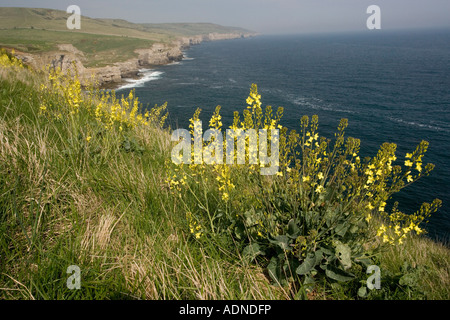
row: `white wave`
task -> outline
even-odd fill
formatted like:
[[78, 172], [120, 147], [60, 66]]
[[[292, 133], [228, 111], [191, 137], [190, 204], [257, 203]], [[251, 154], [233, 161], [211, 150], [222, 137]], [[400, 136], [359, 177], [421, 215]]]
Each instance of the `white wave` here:
[[389, 120], [399, 123], [405, 124], [405, 125], [418, 127], [425, 128], [437, 131], [442, 131], [449, 132], [449, 130], [436, 126], [426, 124], [410, 121], [406, 121], [400, 118], [388, 117]]
[[150, 70], [152, 69], [142, 69], [138, 71], [140, 76], [142, 76], [138, 79], [128, 79], [125, 81], [129, 83], [123, 85], [119, 87], [116, 91], [133, 88], [139, 87], [143, 87], [146, 82], [157, 80], [161, 78], [161, 75], [165, 72]]
[[344, 109], [334, 106], [333, 105], [324, 103], [321, 99], [314, 98], [298, 97], [291, 98], [290, 101], [294, 104], [313, 109], [314, 110], [330, 111], [334, 112], [349, 113], [359, 113], [359, 112], [352, 110]]

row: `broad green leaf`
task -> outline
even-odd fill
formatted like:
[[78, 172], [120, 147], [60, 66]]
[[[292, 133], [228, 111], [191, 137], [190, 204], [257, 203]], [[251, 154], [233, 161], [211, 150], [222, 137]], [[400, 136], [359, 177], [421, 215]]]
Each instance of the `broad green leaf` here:
[[297, 225], [297, 224], [294, 219], [291, 219], [288, 224], [288, 229], [287, 234], [290, 238], [295, 239], [300, 235], [300, 230]]
[[309, 253], [301, 265], [296, 269], [296, 273], [300, 275], [304, 275], [309, 273], [314, 267], [316, 264], [316, 258], [314, 253]]
[[368, 297], [367, 296], [368, 294], [367, 287], [365, 286], [361, 287], [360, 287], [358, 291], [358, 296], [362, 298]]
[[264, 253], [260, 250], [260, 248], [259, 244], [255, 243], [254, 243], [250, 245], [249, 245], [244, 248], [243, 253], [244, 258], [250, 260], [248, 261], [252, 261], [259, 255]]
[[326, 276], [332, 279], [340, 282], [344, 282], [349, 281], [354, 279], [355, 277], [354, 275], [341, 269], [328, 265], [327, 269], [325, 270]]
[[272, 257], [267, 268], [269, 275], [273, 281], [275, 283], [279, 285], [283, 286], [287, 285], [287, 281], [286, 279], [285, 272], [287, 267], [284, 259], [281, 259], [276, 257]]
[[285, 235], [280, 235], [274, 238], [276, 239], [273, 240], [268, 240], [272, 243], [279, 246], [281, 249], [285, 250], [289, 250], [293, 249], [289, 246], [289, 238]]
[[367, 268], [369, 266], [373, 264], [373, 262], [370, 258], [366, 257], [361, 257], [354, 260], [360, 263], [362, 263], [362, 265], [363, 265]]
[[350, 268], [352, 264], [351, 257], [351, 248], [347, 245], [339, 241], [336, 241], [335, 243], [336, 255], [339, 260], [345, 269], [349, 269]]
[[278, 260], [276, 257], [272, 257], [267, 267], [267, 268], [269, 275], [274, 282], [276, 283], [280, 283], [279, 275], [279, 271]]
[[348, 226], [345, 224], [343, 223], [336, 226], [335, 231], [336, 234], [342, 237], [344, 237], [344, 236], [348, 229]]

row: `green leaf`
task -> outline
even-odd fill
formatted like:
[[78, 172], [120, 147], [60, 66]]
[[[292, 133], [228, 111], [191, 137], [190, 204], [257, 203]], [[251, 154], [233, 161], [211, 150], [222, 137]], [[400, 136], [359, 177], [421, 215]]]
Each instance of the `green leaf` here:
[[341, 269], [328, 265], [327, 269], [325, 270], [326, 276], [330, 278], [331, 279], [341, 282], [344, 282], [349, 281], [354, 279], [355, 277], [354, 275]]
[[360, 228], [356, 225], [352, 225], [352, 226], [349, 231], [353, 234], [357, 233], [359, 229]]
[[358, 291], [358, 296], [362, 298], [368, 297], [367, 296], [368, 294], [367, 287], [365, 286], [361, 287], [360, 287]]
[[407, 273], [400, 278], [399, 283], [400, 285], [405, 286], [412, 288], [416, 287], [418, 283], [418, 275], [415, 273]]
[[254, 243], [250, 245], [249, 245], [244, 248], [243, 253], [244, 259], [248, 259], [248, 261], [252, 261], [259, 255], [263, 254], [263, 253], [260, 249], [260, 248], [259, 244], [255, 243]]
[[256, 214], [254, 208], [252, 208], [248, 211], [244, 212], [244, 214], [243, 214], [245, 219], [244, 222], [245, 222], [245, 226], [250, 227], [254, 226], [258, 224], [258, 222], [256, 218]]
[[289, 238], [285, 235], [280, 235], [274, 238], [276, 239], [273, 240], [268, 240], [272, 243], [280, 247], [281, 249], [285, 250], [289, 250], [293, 249], [289, 246]]
[[268, 273], [271, 278], [274, 282], [278, 283], [280, 282], [278, 268], [279, 270], [278, 264], [278, 260], [276, 257], [272, 257], [267, 267]]
[[347, 245], [339, 241], [336, 241], [335, 244], [336, 256], [343, 266], [345, 270], [350, 268], [352, 264], [351, 257], [351, 248]]
[[316, 263], [316, 258], [314, 253], [309, 253], [301, 265], [296, 269], [296, 273], [299, 275], [303, 275], [307, 274], [315, 267]]
[[364, 267], [368, 268], [367, 267], [373, 264], [373, 262], [370, 258], [366, 257], [362, 256], [364, 257], [356, 258], [355, 261], [361, 263]]
[[274, 282], [275, 283], [279, 285], [283, 286], [287, 285], [286, 275], [285, 274], [287, 265], [286, 267], [285, 261], [284, 259], [280, 259], [280, 255], [277, 257], [272, 257], [267, 267], [267, 268], [269, 275]]
[[336, 234], [342, 237], [344, 237], [344, 236], [348, 229], [348, 226], [345, 224], [343, 223], [336, 226], [335, 231]]
[[300, 234], [300, 230], [297, 225], [296, 221], [293, 219], [291, 219], [288, 224], [288, 229], [287, 233], [288, 237], [293, 238], [291, 239], [296, 239]]

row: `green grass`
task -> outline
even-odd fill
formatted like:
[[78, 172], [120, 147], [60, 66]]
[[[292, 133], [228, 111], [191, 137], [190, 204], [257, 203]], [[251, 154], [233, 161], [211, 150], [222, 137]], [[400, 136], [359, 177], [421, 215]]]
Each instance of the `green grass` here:
[[[132, 133], [144, 149], [142, 153], [126, 152], [121, 146], [123, 141], [114, 133], [105, 132], [104, 143], [89, 157], [69, 149], [73, 140], [72, 126], [67, 119], [55, 122], [38, 115], [40, 98], [37, 89], [42, 79], [26, 70], [13, 74], [2, 71], [0, 83], [0, 129], [1, 150], [0, 163], [0, 227], [2, 236], [0, 240], [0, 297], [4, 299], [128, 299], [132, 298], [161, 299], [245, 299], [282, 297], [282, 290], [269, 285], [260, 268], [240, 262], [233, 248], [218, 250], [214, 242], [194, 242], [186, 229], [185, 212], [164, 187], [164, 163], [169, 155], [169, 139], [167, 133], [158, 129]], [[68, 265], [78, 265], [82, 271], [82, 290], [72, 291], [66, 287]], [[86, 115], [82, 115], [78, 130], [92, 125]]]
[[69, 31], [54, 31], [34, 29], [14, 29], [12, 30], [0, 30], [0, 43], [4, 46], [14, 48], [23, 52], [36, 53], [40, 53], [54, 50], [58, 50], [57, 45], [70, 43], [76, 48], [84, 53], [86, 67], [101, 67], [113, 63], [127, 60], [137, 56], [134, 50], [140, 48], [150, 48], [155, 42], [151, 40], [118, 36], [97, 35], [85, 33], [73, 33]]
[[[170, 131], [152, 126], [130, 130], [123, 135], [111, 130], [102, 130], [89, 114], [82, 112], [74, 123], [68, 116], [58, 120], [39, 115], [40, 99], [39, 86], [46, 82], [41, 76], [27, 69], [12, 71], [0, 66], [0, 299], [289, 299], [293, 297], [288, 288], [279, 287], [270, 282], [261, 265], [247, 263], [242, 257], [232, 239], [212, 236], [197, 240], [190, 234], [182, 201], [168, 190], [166, 182], [166, 162], [171, 156]], [[394, 247], [384, 252], [379, 259], [382, 275], [382, 290], [371, 292], [368, 299], [446, 299], [450, 297], [449, 286], [449, 249], [428, 239], [415, 237], [401, 247]], [[313, 292], [296, 296], [301, 298], [320, 299], [357, 299], [358, 281], [340, 285], [324, 283]], [[81, 290], [69, 290], [66, 285], [67, 269], [72, 264], [81, 268]], [[124, 138], [133, 139], [140, 146], [133, 151], [123, 148]], [[85, 139], [87, 132], [97, 132], [87, 146]], [[360, 277], [367, 277], [362, 269]]]
[[[221, 33], [240, 32], [251, 32], [241, 28], [220, 26], [220, 25], [209, 23], [156, 23], [134, 23], [119, 19], [99, 19], [82, 16], [81, 21], [81, 30], [72, 30], [73, 34], [79, 32], [108, 35], [125, 36], [150, 40], [161, 41], [169, 41], [174, 39], [175, 37], [207, 34], [213, 32]], [[66, 20], [71, 15], [64, 11], [39, 8], [20, 8], [0, 7], [0, 29], [9, 29], [20, 28], [31, 29], [29, 28], [64, 31], [67, 31]]]

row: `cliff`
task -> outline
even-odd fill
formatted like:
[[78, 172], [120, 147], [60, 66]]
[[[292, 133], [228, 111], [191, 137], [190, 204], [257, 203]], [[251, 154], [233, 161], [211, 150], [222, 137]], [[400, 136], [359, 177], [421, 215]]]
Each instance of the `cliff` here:
[[70, 44], [66, 44], [58, 45], [58, 50], [40, 53], [26, 53], [18, 51], [15, 53], [16, 57], [22, 60], [25, 64], [29, 65], [35, 69], [41, 69], [49, 65], [54, 68], [59, 67], [64, 73], [72, 69], [75, 64], [81, 82], [84, 86], [93, 80], [100, 86], [106, 86], [113, 87], [121, 83], [124, 79], [138, 76], [139, 70], [143, 68], [148, 68], [153, 66], [164, 65], [176, 61], [180, 61], [183, 57], [183, 51], [193, 45], [199, 44], [205, 41], [212, 41], [250, 37], [256, 35], [251, 33], [211, 33], [189, 37], [181, 37], [171, 43], [155, 43], [149, 48], [135, 49], [136, 57], [125, 61], [111, 64], [104, 67], [95, 67], [89, 68], [85, 67], [86, 61], [85, 54]]

